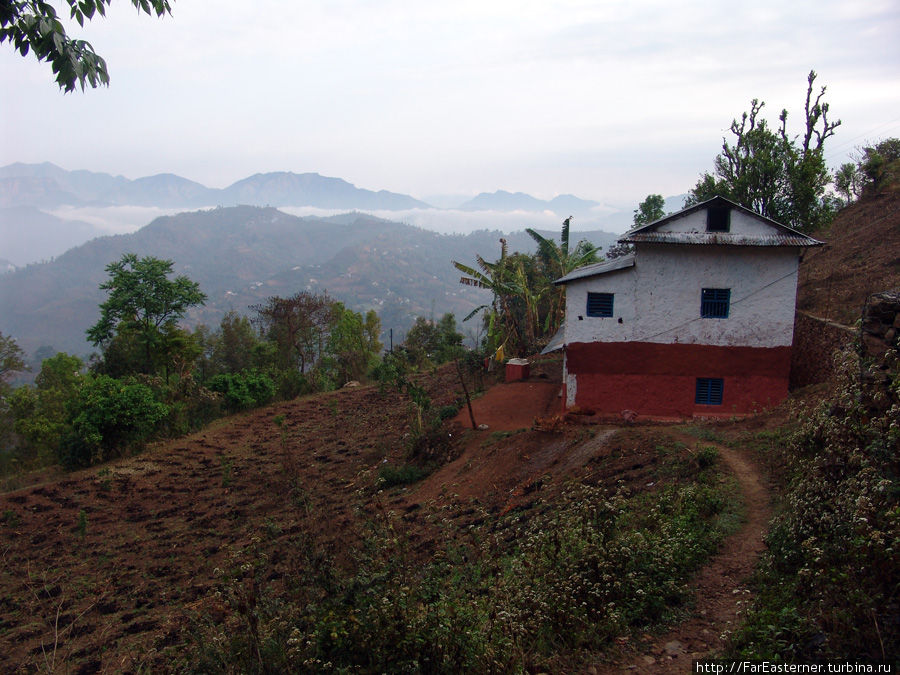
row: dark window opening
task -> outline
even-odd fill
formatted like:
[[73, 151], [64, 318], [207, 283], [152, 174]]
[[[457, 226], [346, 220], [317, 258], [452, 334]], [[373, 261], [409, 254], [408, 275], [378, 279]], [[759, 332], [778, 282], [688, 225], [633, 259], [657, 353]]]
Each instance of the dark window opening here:
[[730, 289], [703, 288], [701, 296], [701, 318], [728, 318], [730, 305]]
[[730, 232], [730, 215], [731, 209], [727, 207], [711, 207], [707, 209], [707, 232]]
[[613, 312], [614, 293], [602, 293], [588, 292], [587, 297], [587, 307], [586, 312], [588, 317], [613, 317]]
[[724, 384], [722, 378], [697, 378], [696, 385], [695, 403], [702, 405], [721, 405], [723, 400], [723, 394]]

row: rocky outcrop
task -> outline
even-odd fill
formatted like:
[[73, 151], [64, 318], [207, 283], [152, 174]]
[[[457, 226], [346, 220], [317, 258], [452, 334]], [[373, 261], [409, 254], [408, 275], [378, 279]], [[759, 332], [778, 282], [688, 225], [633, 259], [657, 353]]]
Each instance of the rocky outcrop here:
[[795, 318], [793, 346], [791, 356], [790, 390], [794, 390], [805, 386], [826, 382], [835, 375], [835, 352], [851, 348], [857, 336], [857, 332], [854, 328], [820, 318], [806, 312], [798, 311]]
[[863, 312], [861, 327], [861, 345], [862, 355], [878, 361], [883, 360], [887, 352], [897, 348], [900, 329], [900, 288], [872, 295], [868, 299]]

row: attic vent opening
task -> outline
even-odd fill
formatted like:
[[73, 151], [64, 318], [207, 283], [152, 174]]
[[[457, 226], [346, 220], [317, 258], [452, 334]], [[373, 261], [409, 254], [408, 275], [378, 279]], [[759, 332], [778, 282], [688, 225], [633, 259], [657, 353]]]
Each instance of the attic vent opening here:
[[730, 232], [730, 215], [731, 209], [727, 207], [710, 207], [707, 211], [707, 232]]

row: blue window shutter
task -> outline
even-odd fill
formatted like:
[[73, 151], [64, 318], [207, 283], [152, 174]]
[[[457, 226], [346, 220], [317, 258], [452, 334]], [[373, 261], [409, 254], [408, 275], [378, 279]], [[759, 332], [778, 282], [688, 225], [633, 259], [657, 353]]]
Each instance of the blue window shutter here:
[[606, 293], [588, 292], [587, 297], [586, 315], [590, 317], [613, 317], [614, 294], [610, 293]]
[[723, 400], [724, 386], [724, 382], [722, 378], [696, 378], [696, 385], [695, 403], [702, 405], [721, 405]]
[[726, 207], [710, 207], [707, 211], [707, 232], [730, 232], [730, 208]]
[[728, 318], [730, 307], [730, 289], [710, 288], [703, 288], [701, 294], [701, 318]]

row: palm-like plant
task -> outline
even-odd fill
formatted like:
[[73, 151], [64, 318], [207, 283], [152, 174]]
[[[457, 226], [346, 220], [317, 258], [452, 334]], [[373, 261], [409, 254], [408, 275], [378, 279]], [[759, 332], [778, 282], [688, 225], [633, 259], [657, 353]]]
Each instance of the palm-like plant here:
[[598, 262], [600, 248], [585, 240], [580, 240], [570, 252], [570, 225], [574, 217], [570, 216], [563, 221], [561, 230], [559, 243], [543, 236], [531, 228], [526, 228], [526, 232], [537, 242], [537, 256], [544, 268], [547, 288], [543, 291], [551, 297], [550, 307], [546, 315], [543, 328], [545, 334], [551, 335], [557, 330], [565, 315], [565, 286], [552, 287], [552, 281], [563, 277], [579, 267]]
[[511, 259], [507, 254], [507, 241], [501, 237], [501, 256], [496, 262], [490, 262], [476, 254], [477, 269], [456, 261], [452, 261], [454, 266], [466, 275], [460, 278], [460, 284], [483, 288], [491, 291], [492, 299], [490, 304], [482, 304], [471, 311], [463, 320], [467, 321], [483, 310], [488, 313], [488, 343], [493, 350], [511, 341], [517, 345], [521, 344], [523, 336], [511, 307], [511, 303], [514, 297], [524, 295], [527, 291], [519, 284], [514, 271], [514, 266], [509, 264]]

